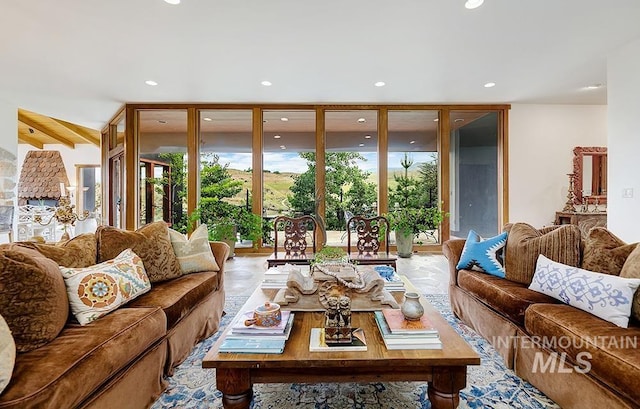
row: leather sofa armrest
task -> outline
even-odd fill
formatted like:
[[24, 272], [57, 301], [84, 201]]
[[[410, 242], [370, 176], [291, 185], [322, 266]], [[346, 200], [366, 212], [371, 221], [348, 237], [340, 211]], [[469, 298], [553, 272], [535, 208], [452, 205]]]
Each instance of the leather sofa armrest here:
[[220, 269], [219, 274], [219, 279], [220, 287], [222, 288], [224, 284], [224, 269], [226, 261], [230, 253], [230, 249], [229, 245], [223, 242], [219, 241], [210, 241], [209, 243], [215, 259]]
[[442, 249], [443, 253], [448, 260], [449, 264], [450, 276], [450, 285], [457, 285], [457, 275], [458, 271], [456, 267], [460, 259], [466, 240], [462, 239], [452, 239], [443, 243]]

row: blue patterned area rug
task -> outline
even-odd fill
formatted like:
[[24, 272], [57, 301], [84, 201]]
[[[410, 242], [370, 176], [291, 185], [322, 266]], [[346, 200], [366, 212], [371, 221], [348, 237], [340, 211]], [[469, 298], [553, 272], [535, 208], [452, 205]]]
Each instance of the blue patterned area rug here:
[[[412, 382], [391, 382], [387, 383], [295, 384], [255, 384], [251, 409], [305, 408], [324, 409], [356, 408], [360, 409], [417, 408], [428, 409], [432, 406], [428, 400], [426, 383]], [[531, 385], [517, 377], [512, 371], [505, 368], [501, 358], [492, 346], [471, 329], [457, 320], [451, 312], [447, 295], [427, 295], [426, 297], [441, 313], [453, 327], [481, 355], [481, 365], [468, 367], [467, 387], [460, 392], [460, 408], [532, 409], [537, 408], [559, 408], [556, 404]], [[184, 363], [177, 367], [166, 391], [153, 406], [153, 409], [180, 408], [222, 408], [221, 394], [215, 387], [215, 369], [201, 369], [201, 361], [219, 335], [221, 331], [197, 345]], [[228, 324], [248, 298], [227, 296], [225, 310], [229, 313], [222, 319], [222, 328]]]

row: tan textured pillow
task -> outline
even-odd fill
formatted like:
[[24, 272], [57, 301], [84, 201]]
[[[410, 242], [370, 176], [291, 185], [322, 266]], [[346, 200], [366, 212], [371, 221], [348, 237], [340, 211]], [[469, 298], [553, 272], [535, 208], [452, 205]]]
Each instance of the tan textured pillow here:
[[69, 306], [65, 285], [58, 266], [54, 261], [44, 257], [34, 250], [25, 248], [21, 249], [0, 251], [0, 313], [6, 320], [12, 332], [16, 345], [17, 352], [27, 352], [46, 344], [55, 338], [63, 328], [68, 318]]
[[563, 225], [556, 228], [539, 230], [526, 223], [514, 223], [509, 230], [506, 247], [505, 258], [505, 271], [507, 279], [529, 285], [535, 272], [536, 262], [540, 254], [554, 261], [567, 265], [576, 267], [580, 266], [580, 251], [581, 233], [576, 225]]
[[8, 326], [4, 319], [0, 314], [0, 395], [10, 381], [15, 363], [16, 351], [16, 346]]
[[201, 224], [191, 235], [188, 240], [182, 233], [169, 228], [169, 233], [172, 246], [181, 268], [183, 274], [206, 271], [218, 272], [220, 270], [212, 251], [209, 243], [207, 225]]
[[591, 271], [603, 273], [611, 275], [619, 275], [627, 258], [636, 247], [638, 243], [628, 244], [617, 237], [604, 227], [595, 227], [590, 230], [588, 235], [584, 241], [584, 247], [582, 264], [581, 268]]
[[[638, 245], [631, 253], [627, 258], [624, 264], [620, 273], [620, 277], [627, 278], [640, 278], [640, 245]], [[636, 320], [640, 321], [640, 291], [636, 291], [632, 307], [632, 315]]]
[[127, 248], [131, 248], [142, 260], [147, 274], [151, 283], [163, 281], [181, 276], [182, 272], [170, 241], [167, 224], [162, 221], [147, 224], [134, 232], [107, 226], [99, 226], [96, 232], [98, 243], [98, 262], [100, 263], [114, 258]]
[[73, 268], [81, 268], [90, 266], [96, 264], [97, 252], [97, 245], [95, 233], [85, 233], [77, 236], [68, 241], [55, 244], [45, 244], [33, 242], [19, 242], [12, 244], [15, 246], [25, 247], [37, 250], [46, 257], [51, 259], [61, 266]]

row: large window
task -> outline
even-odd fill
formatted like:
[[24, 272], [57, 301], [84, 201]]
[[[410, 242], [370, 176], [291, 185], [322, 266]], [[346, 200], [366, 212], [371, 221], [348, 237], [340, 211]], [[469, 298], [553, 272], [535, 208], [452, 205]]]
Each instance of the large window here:
[[[438, 111], [418, 110], [389, 110], [388, 115], [388, 200], [390, 212], [397, 211], [407, 208], [412, 209], [439, 208], [439, 196]], [[438, 229], [434, 229], [419, 234], [413, 241], [418, 244], [425, 243], [430, 244], [437, 243], [439, 239]]]

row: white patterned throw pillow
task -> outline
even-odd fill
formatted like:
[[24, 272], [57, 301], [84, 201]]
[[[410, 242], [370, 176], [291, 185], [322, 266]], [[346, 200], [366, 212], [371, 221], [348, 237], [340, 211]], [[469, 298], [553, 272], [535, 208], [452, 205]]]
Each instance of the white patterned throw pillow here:
[[183, 274], [206, 271], [218, 272], [220, 270], [212, 251], [209, 243], [207, 225], [201, 224], [191, 235], [189, 239], [183, 234], [174, 230], [169, 229], [170, 240]]
[[10, 330], [4, 318], [0, 314], [0, 394], [4, 390], [9, 383], [15, 363], [16, 351], [16, 346]]
[[149, 291], [151, 286], [142, 261], [131, 249], [126, 249], [113, 259], [96, 265], [84, 268], [74, 268], [60, 267], [65, 283], [72, 313], [81, 325], [85, 325], [114, 310], [120, 306]]
[[634, 294], [640, 284], [640, 279], [623, 278], [606, 274], [593, 272], [553, 261], [540, 254], [537, 261], [535, 274], [529, 288], [555, 298], [567, 304], [585, 311], [624, 328], [628, 326]]

